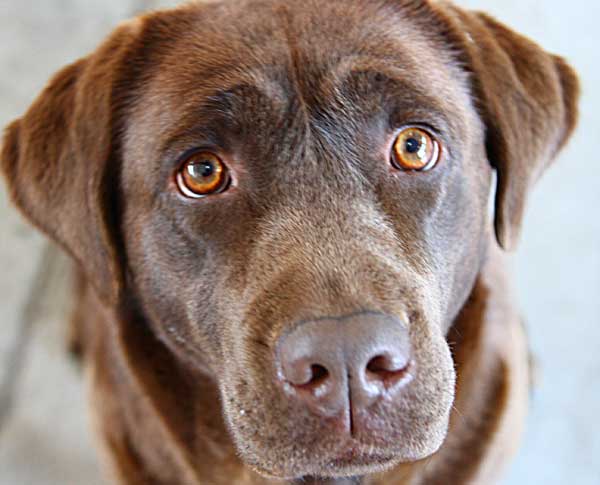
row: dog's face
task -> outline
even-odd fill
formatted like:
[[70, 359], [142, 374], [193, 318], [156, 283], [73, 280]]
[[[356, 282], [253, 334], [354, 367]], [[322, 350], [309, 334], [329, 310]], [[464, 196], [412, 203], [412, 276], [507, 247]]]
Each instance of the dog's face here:
[[[179, 28], [184, 35], [171, 37], [152, 61], [152, 72], [130, 110], [123, 141], [122, 187], [126, 188], [122, 227], [131, 277], [156, 332], [193, 364], [205, 365], [220, 386], [227, 421], [243, 458], [263, 472], [278, 476], [364, 473], [375, 466], [426, 457], [439, 447], [445, 435], [454, 391], [454, 371], [445, 333], [470, 290], [479, 267], [486, 238], [486, 212], [492, 169], [485, 156], [483, 126], [471, 102], [465, 74], [453, 64], [452, 57], [426, 38], [419, 21], [388, 8], [365, 7], [349, 25], [341, 4], [322, 2], [318, 9], [267, 4], [216, 7], [186, 16]], [[326, 417], [286, 391], [286, 379], [279, 376], [279, 342], [301, 322], [358, 313], [373, 312], [393, 316], [408, 330], [412, 380], [395, 397], [382, 398], [363, 411], [348, 403]], [[431, 170], [406, 170], [400, 164], [408, 154], [398, 140], [409, 126], [431, 135], [431, 153], [423, 156], [439, 158]], [[222, 189], [198, 199], [186, 190], [202, 190], [202, 178], [184, 179], [189, 161], [228, 171]], [[218, 54], [207, 55], [207, 46], [218, 46]], [[214, 173], [203, 184], [210, 186]]]
[[[65, 244], [86, 269], [107, 302], [134, 298], [151, 328], [185, 365], [202, 368], [220, 387], [225, 418], [242, 458], [261, 473], [278, 477], [359, 475], [431, 455], [444, 441], [454, 394], [455, 374], [445, 335], [470, 292], [489, 241], [488, 201], [494, 160], [500, 179], [495, 225], [501, 244], [510, 245], [519, 226], [527, 184], [563, 142], [573, 124], [576, 86], [570, 69], [518, 36], [511, 40], [498, 24], [455, 9], [416, 2], [272, 1], [192, 4], [123, 26], [96, 54], [65, 70], [37, 103], [61, 138], [50, 152], [25, 135], [51, 129], [19, 121], [9, 130], [2, 157], [16, 200], [35, 221]], [[477, 49], [499, 36], [503, 39], [489, 50], [490, 62], [513, 64], [510, 41], [533, 51], [539, 69], [552, 69], [541, 98], [528, 101], [527, 115], [503, 105], [504, 87], [483, 72]], [[89, 190], [94, 201], [73, 208], [78, 196], [61, 195], [56, 203], [31, 203], [45, 188], [26, 183], [27, 172], [56, 189], [47, 168], [25, 167], [43, 154], [58, 160], [75, 159], [80, 166], [88, 155], [94, 165], [62, 179], [62, 190]], [[36, 214], [59, 208], [64, 214], [56, 229]], [[76, 232], [84, 221], [101, 228], [90, 240]], [[68, 114], [47, 114], [49, 99]], [[530, 166], [517, 166], [516, 153], [531, 160]], [[522, 82], [522, 65], [508, 75]]]

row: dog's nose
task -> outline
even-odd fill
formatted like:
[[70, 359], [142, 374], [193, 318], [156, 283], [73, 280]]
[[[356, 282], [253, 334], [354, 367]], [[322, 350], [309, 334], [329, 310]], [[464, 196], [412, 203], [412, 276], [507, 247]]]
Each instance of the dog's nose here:
[[353, 413], [366, 411], [374, 402], [385, 396], [392, 398], [410, 381], [411, 360], [409, 335], [405, 325], [398, 317], [372, 312], [364, 312], [339, 318], [325, 318], [303, 323], [281, 340], [278, 349], [279, 376], [292, 398], [301, 400], [315, 412], [325, 417], [334, 417], [346, 411]]

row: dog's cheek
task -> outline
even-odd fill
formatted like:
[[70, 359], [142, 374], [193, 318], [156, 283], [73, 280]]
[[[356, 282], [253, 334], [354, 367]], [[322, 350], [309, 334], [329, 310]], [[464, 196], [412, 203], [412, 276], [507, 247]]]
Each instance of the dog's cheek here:
[[413, 394], [405, 397], [413, 412], [396, 418], [413, 429], [415, 441], [414, 446], [414, 459], [424, 458], [432, 454], [439, 449], [446, 437], [448, 429], [451, 409], [454, 401], [455, 393], [456, 374], [450, 349], [442, 333], [438, 331], [436, 326], [435, 332], [425, 331], [413, 332], [412, 340], [415, 358], [418, 362], [415, 379]]
[[457, 174], [450, 189], [446, 192], [451, 194], [445, 204], [452, 210], [442, 212], [436, 216], [429, 240], [437, 242], [430, 246], [428, 260], [436, 277], [428, 283], [432, 286], [436, 286], [436, 303], [439, 307], [440, 317], [440, 327], [445, 335], [470, 294], [485, 258], [490, 239], [491, 231], [490, 217], [487, 212], [487, 204], [491, 181], [491, 170], [485, 166], [481, 171], [488, 178], [480, 182], [476, 180], [480, 175], [473, 175], [470, 170], [463, 174]]
[[[293, 454], [287, 440], [294, 435], [295, 429], [290, 426], [285, 426], [286, 422], [291, 425], [284, 403], [276, 400], [268, 389], [261, 390], [260, 394], [249, 388], [243, 380], [229, 377], [222, 380], [220, 387], [225, 418], [231, 436], [238, 452], [245, 463], [264, 476], [281, 478], [286, 477], [292, 477], [298, 475], [302, 460], [298, 460]], [[295, 426], [303, 426], [299, 423]]]
[[127, 219], [125, 239], [130, 267], [130, 285], [134, 287], [142, 313], [155, 334], [175, 353], [191, 365], [211, 373], [220, 367], [220, 342], [219, 322], [223, 319], [214, 305], [217, 286], [215, 266], [218, 262], [209, 253], [209, 246], [199, 243], [194, 245], [177, 238], [177, 232], [165, 215], [138, 214], [135, 218]]
[[451, 350], [446, 339], [447, 325], [454, 317], [449, 314], [447, 304], [443, 303], [444, 297], [443, 291], [432, 282], [424, 283], [423, 298], [410, 309], [410, 336], [415, 366], [413, 383], [402, 396], [402, 405], [390, 409], [385, 413], [391, 421], [401, 424], [398, 428], [412, 430], [404, 451], [408, 460], [417, 460], [425, 458], [436, 452], [442, 445], [447, 435], [451, 412], [455, 397], [456, 373]]

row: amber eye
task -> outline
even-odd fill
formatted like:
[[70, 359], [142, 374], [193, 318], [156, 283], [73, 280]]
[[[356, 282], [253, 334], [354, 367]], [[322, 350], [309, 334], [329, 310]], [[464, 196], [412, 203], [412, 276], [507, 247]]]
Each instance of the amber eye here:
[[392, 151], [392, 164], [397, 168], [406, 171], [424, 171], [429, 170], [437, 164], [440, 156], [440, 146], [433, 136], [423, 129], [415, 127], [409, 127], [401, 131], [395, 140]]
[[225, 165], [217, 155], [209, 152], [197, 152], [186, 159], [177, 172], [177, 183], [180, 190], [184, 195], [193, 198], [201, 198], [213, 194], [222, 192], [228, 188], [230, 180], [229, 173]]

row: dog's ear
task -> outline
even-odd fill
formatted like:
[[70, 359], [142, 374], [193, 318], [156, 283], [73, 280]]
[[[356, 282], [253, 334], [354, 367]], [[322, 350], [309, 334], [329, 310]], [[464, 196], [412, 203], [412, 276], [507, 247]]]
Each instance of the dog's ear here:
[[529, 190], [572, 133], [577, 120], [579, 85], [575, 71], [561, 58], [547, 53], [530, 40], [516, 33], [485, 14], [467, 11], [442, 3], [437, 7], [452, 25], [448, 35], [452, 35], [454, 44], [458, 43], [462, 61], [470, 71], [474, 94], [487, 131], [486, 141], [488, 158], [497, 171], [498, 182], [495, 205], [495, 228], [498, 241], [505, 250], [513, 249], [518, 241], [527, 197]]
[[66, 249], [82, 267], [104, 301], [114, 303], [118, 300], [123, 280], [118, 247], [118, 231], [115, 224], [118, 219], [114, 198], [117, 190], [115, 150], [116, 125], [115, 112], [115, 87], [118, 75], [129, 46], [136, 37], [139, 26], [134, 22], [120, 26], [95, 53], [61, 70], [49, 83], [22, 118], [13, 122], [5, 131], [1, 155], [1, 168], [7, 180], [12, 200], [35, 225]]

